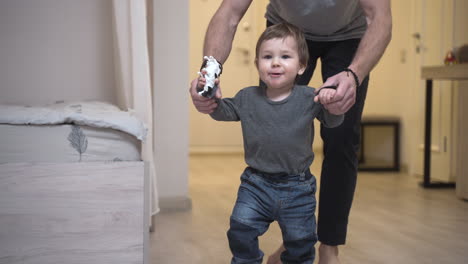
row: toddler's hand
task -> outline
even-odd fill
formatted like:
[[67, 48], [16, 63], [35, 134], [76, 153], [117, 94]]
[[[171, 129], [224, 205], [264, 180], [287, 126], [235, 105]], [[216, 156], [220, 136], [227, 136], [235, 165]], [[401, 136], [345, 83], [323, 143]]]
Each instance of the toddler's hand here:
[[322, 104], [327, 104], [333, 102], [334, 97], [336, 93], [336, 87], [334, 86], [327, 86], [320, 88], [316, 93], [316, 95], [314, 99], [315, 102], [319, 102]]

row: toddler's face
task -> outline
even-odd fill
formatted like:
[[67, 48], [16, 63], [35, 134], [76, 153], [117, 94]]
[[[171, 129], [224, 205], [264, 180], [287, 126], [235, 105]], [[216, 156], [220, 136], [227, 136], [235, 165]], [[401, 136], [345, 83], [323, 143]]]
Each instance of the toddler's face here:
[[259, 48], [258, 58], [256, 62], [260, 77], [261, 80], [267, 85], [268, 89], [276, 89], [287, 90], [292, 89], [296, 76], [302, 74], [306, 67], [301, 66], [299, 60], [297, 44], [295, 40], [289, 36], [283, 39], [277, 38], [264, 41]]

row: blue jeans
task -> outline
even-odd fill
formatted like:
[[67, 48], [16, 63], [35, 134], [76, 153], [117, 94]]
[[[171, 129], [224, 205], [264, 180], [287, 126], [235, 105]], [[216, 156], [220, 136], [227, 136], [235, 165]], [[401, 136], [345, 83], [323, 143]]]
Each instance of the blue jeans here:
[[241, 176], [241, 184], [238, 191], [238, 196], [230, 220], [230, 228], [227, 233], [230, 248], [233, 255], [231, 263], [256, 263], [261, 264], [264, 255], [259, 246], [258, 237], [266, 232], [271, 222], [277, 221], [282, 231], [283, 241], [286, 250], [281, 255], [282, 263], [313, 263], [315, 256], [314, 246], [317, 241], [315, 213], [316, 203], [315, 197], [316, 185], [315, 177], [309, 171], [296, 175], [280, 175], [263, 173], [247, 167]]

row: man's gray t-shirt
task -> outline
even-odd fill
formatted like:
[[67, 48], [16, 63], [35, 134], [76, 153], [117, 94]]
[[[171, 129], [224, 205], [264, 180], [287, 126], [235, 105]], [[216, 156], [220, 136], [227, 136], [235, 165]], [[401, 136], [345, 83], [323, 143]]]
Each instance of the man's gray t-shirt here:
[[351, 39], [362, 38], [367, 26], [365, 15], [360, 5], [359, 0], [270, 0], [265, 16], [266, 19], [275, 24], [285, 21], [298, 27], [304, 32], [306, 39], [317, 41], [337, 41]]
[[281, 101], [272, 101], [265, 95], [265, 88], [256, 86], [244, 88], [238, 92], [234, 98], [224, 98], [218, 102], [218, 106], [211, 115], [213, 119], [221, 121], [241, 121], [243, 135], [246, 163], [252, 168], [269, 173], [277, 173], [298, 174], [307, 170], [313, 162], [314, 156], [312, 149], [314, 134], [314, 119], [318, 118], [326, 127], [334, 127], [340, 125], [343, 120], [343, 115], [336, 116], [329, 113], [318, 103], [314, 102], [314, 88], [296, 85], [289, 96]]

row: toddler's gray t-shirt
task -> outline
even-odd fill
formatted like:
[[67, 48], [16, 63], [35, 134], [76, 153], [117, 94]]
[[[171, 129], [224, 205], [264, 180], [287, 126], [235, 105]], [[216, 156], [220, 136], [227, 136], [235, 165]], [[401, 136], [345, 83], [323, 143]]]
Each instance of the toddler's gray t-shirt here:
[[249, 166], [261, 171], [269, 173], [277, 173], [298, 174], [307, 170], [313, 162], [314, 156], [312, 149], [314, 134], [314, 119], [316, 118], [327, 127], [334, 127], [340, 125], [344, 119], [343, 115], [333, 115], [324, 109], [321, 104], [314, 102], [314, 88], [296, 85], [289, 96], [281, 101], [272, 101], [265, 95], [265, 88], [256, 86], [245, 88], [239, 91], [235, 97], [222, 99], [218, 102], [218, 106], [211, 115], [213, 119], [221, 121], [241, 121], [245, 153], [245, 161]]

